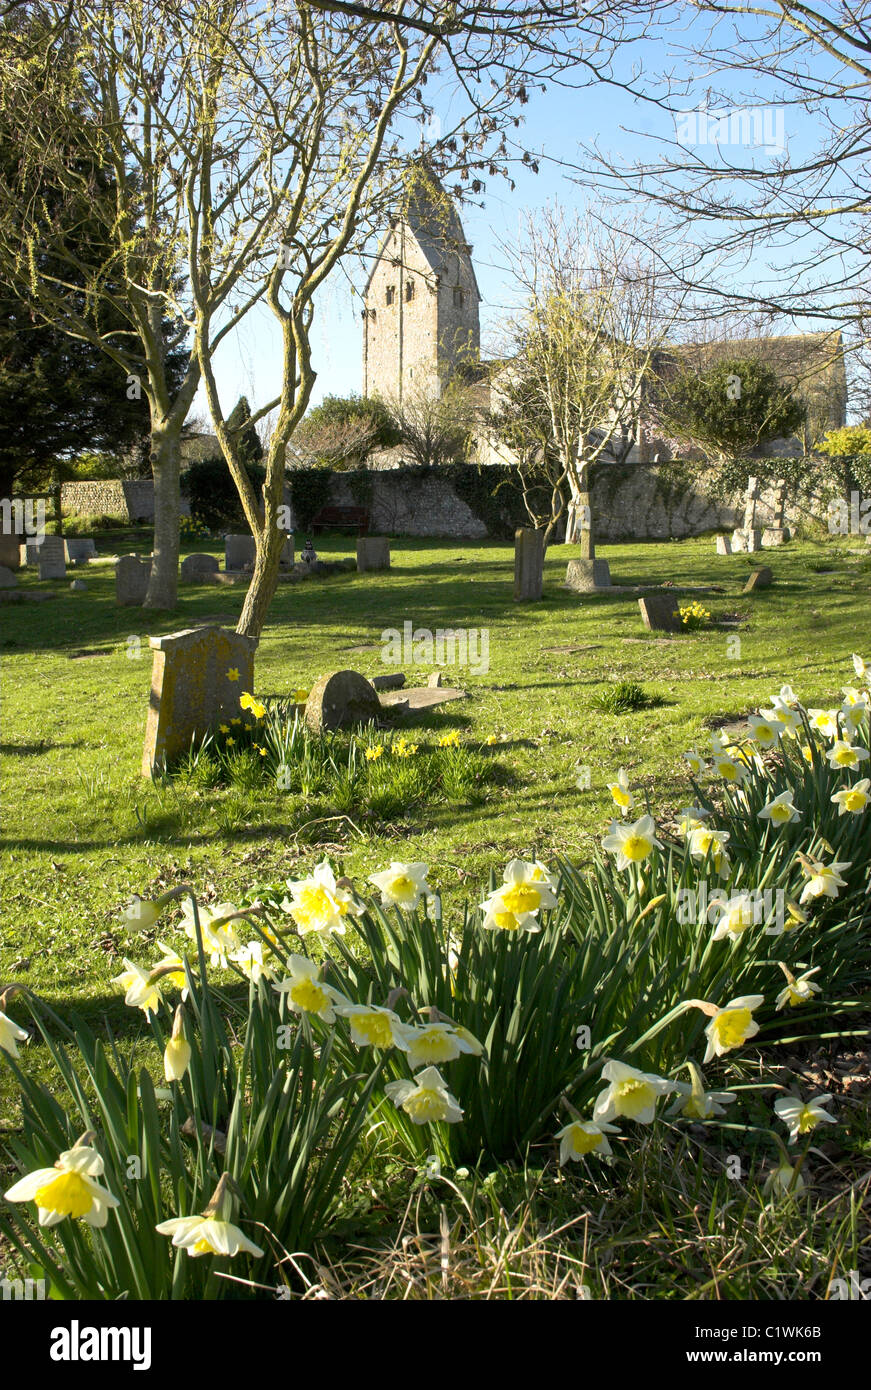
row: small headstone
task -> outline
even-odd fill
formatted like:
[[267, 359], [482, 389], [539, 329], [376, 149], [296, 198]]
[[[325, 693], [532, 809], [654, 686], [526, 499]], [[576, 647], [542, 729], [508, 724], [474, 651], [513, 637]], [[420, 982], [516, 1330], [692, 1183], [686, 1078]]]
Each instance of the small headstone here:
[[761, 537], [761, 544], [762, 548], [771, 548], [783, 545], [790, 537], [789, 531], [783, 527], [769, 527], [763, 529]]
[[115, 563], [116, 604], [123, 606], [142, 606], [145, 600], [150, 578], [151, 562], [132, 555], [123, 555]]
[[39, 576], [40, 580], [66, 577], [66, 569], [64, 543], [62, 536], [53, 536], [45, 535], [39, 550]]
[[378, 675], [372, 678], [371, 683], [372, 687], [377, 691], [384, 690], [394, 690], [401, 689], [405, 683], [405, 676], [403, 672]]
[[18, 580], [16, 574], [9, 568], [4, 565], [0, 565], [0, 588], [12, 588], [18, 585]]
[[13, 571], [18, 569], [21, 563], [20, 552], [21, 546], [17, 535], [4, 532], [0, 532], [0, 566]]
[[386, 570], [390, 569], [390, 552], [389, 539], [385, 537], [367, 537], [358, 537], [356, 550], [357, 558], [357, 572]]
[[773, 581], [773, 575], [771, 570], [766, 567], [762, 567], [753, 571], [750, 575], [743, 589], [743, 593], [750, 593], [758, 589], [764, 589], [770, 587]]
[[20, 564], [28, 566], [38, 566], [39, 560], [41, 549], [41, 542], [32, 541], [28, 541], [20, 546]]
[[656, 594], [637, 599], [643, 621], [646, 628], [651, 631], [678, 631], [682, 628], [675, 598], [670, 594]]
[[759, 550], [762, 545], [762, 530], [758, 528], [750, 528], [745, 530], [746, 549], [749, 553], [753, 553]]
[[142, 765], [143, 775], [149, 776], [190, 747], [194, 734], [204, 734], [220, 722], [240, 715], [239, 699], [243, 691], [253, 692], [253, 667], [257, 640], [217, 627], [201, 627], [149, 639], [154, 655], [150, 700]]
[[731, 547], [733, 552], [747, 551], [747, 540], [744, 532], [740, 528], [733, 531], [731, 538]]
[[565, 587], [576, 592], [592, 592], [598, 589], [611, 587], [610, 569], [606, 559], [576, 559], [568, 561], [565, 583]]
[[70, 563], [81, 561], [88, 561], [97, 557], [97, 551], [93, 538], [83, 537], [73, 537], [65, 540], [64, 544], [66, 561]]
[[245, 566], [249, 564], [253, 565], [255, 558], [255, 542], [252, 534], [231, 534], [224, 535], [225, 555], [225, 571], [229, 573], [243, 570]]
[[219, 569], [219, 562], [217, 558], [208, 554], [194, 553], [186, 557], [181, 563], [180, 578], [182, 583], [210, 583]]
[[515, 533], [514, 601], [537, 601], [543, 597], [544, 531], [528, 528], [520, 528]]
[[757, 502], [760, 494], [759, 478], [750, 475], [745, 496], [745, 505], [743, 529], [746, 533], [755, 529], [756, 511]]
[[378, 695], [371, 683], [358, 673], [348, 670], [330, 673], [318, 679], [310, 692], [305, 709], [305, 722], [313, 731], [318, 732], [370, 721], [380, 717], [381, 707]]
[[443, 673], [441, 670], [436, 670], [430, 674], [427, 683], [428, 688], [441, 688], [445, 683]]
[[726, 535], [718, 535], [716, 539], [716, 553], [723, 555], [730, 555], [732, 552], [732, 545], [731, 538]]
[[87, 583], [83, 579], [77, 578], [72, 581], [70, 585], [71, 590], [75, 592], [82, 592], [86, 591], [88, 587]]

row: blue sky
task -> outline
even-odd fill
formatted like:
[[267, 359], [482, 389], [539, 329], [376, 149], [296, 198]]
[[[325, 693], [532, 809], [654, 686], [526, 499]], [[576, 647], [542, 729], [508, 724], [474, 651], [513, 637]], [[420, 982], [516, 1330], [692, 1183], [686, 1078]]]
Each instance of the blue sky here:
[[[513, 172], [517, 185], [513, 192], [501, 178], [489, 178], [477, 205], [467, 204], [461, 211], [466, 233], [474, 248], [474, 261], [482, 295], [482, 342], [486, 353], [488, 335], [511, 302], [514, 291], [498, 247], [499, 239], [510, 238], [519, 228], [520, 211], [556, 199], [570, 208], [584, 208], [589, 192], [573, 183], [559, 163], [577, 161], [581, 143], [593, 143], [624, 160], [652, 157], [652, 142], [633, 131], [674, 139], [674, 119], [616, 87], [600, 85], [576, 90], [555, 86], [531, 94], [520, 139], [531, 149], [544, 154], [538, 175], [522, 167]], [[362, 286], [367, 266], [348, 259], [320, 294], [313, 333], [314, 363], [318, 375], [312, 403], [329, 394], [344, 395], [361, 389], [361, 298], [352, 292], [352, 284]], [[268, 309], [253, 311], [220, 351], [216, 366], [225, 409], [230, 410], [238, 394], [245, 393], [255, 409], [276, 395], [280, 384], [277, 330]], [[807, 148], [814, 143], [814, 120], [789, 107], [782, 113], [789, 148]], [[635, 48], [632, 55], [651, 71], [662, 66], [665, 51], [648, 42]], [[770, 270], [760, 263], [741, 275], [764, 277]], [[677, 103], [684, 108], [693, 108], [701, 99], [701, 92]], [[759, 91], [755, 100], [767, 105], [774, 94]], [[206, 416], [205, 403], [200, 395], [193, 410]], [[823, 325], [808, 323], [798, 327], [816, 328]], [[743, 150], [735, 158], [747, 158]]]

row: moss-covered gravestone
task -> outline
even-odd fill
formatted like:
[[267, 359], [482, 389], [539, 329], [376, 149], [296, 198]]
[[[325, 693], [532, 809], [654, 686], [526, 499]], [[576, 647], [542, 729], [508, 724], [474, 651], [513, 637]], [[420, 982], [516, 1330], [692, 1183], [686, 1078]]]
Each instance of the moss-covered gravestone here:
[[151, 690], [142, 767], [143, 776], [151, 776], [189, 748], [194, 734], [205, 734], [219, 723], [240, 716], [239, 698], [243, 691], [253, 692], [253, 668], [257, 640], [211, 625], [148, 639], [154, 653]]

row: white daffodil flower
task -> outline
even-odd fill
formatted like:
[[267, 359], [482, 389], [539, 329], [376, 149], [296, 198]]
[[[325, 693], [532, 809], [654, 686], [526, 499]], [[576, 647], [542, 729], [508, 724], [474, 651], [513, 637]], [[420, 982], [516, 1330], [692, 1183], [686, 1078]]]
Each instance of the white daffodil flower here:
[[262, 978], [272, 982], [275, 977], [275, 963], [270, 963], [271, 953], [261, 940], [256, 940], [240, 946], [233, 954], [231, 958], [234, 963], [239, 966], [245, 976], [256, 986]]
[[678, 825], [679, 832], [685, 836], [689, 836], [693, 831], [702, 827], [705, 821], [712, 814], [709, 810], [696, 806], [682, 808]]
[[713, 935], [714, 941], [727, 937], [738, 939], [744, 931], [760, 921], [760, 906], [758, 896], [743, 891], [724, 900], [721, 896], [709, 909], [709, 914], [713, 909], [717, 914], [714, 920], [715, 929]]
[[420, 862], [406, 863], [399, 861], [392, 861], [388, 869], [370, 876], [368, 881], [378, 888], [381, 894], [381, 906], [386, 907], [396, 906], [407, 913], [415, 909], [422, 895], [432, 895], [432, 890], [427, 881], [428, 866]]
[[431, 1066], [417, 1074], [414, 1080], [398, 1080], [386, 1084], [385, 1091], [398, 1109], [402, 1109], [414, 1123], [420, 1125], [432, 1122], [456, 1123], [462, 1119], [463, 1112], [457, 1101], [450, 1093], [445, 1082], [437, 1068]]
[[817, 973], [821, 967], [816, 967], [797, 978], [788, 974], [786, 987], [781, 991], [776, 1000], [776, 1012], [785, 1007], [797, 1007], [811, 1000], [814, 994], [821, 992], [821, 987], [811, 980], [811, 976]]
[[748, 768], [746, 759], [733, 756], [725, 752], [714, 755], [711, 769], [712, 775], [717, 776], [729, 783], [742, 783], [748, 777]]
[[819, 709], [813, 708], [808, 711], [808, 718], [811, 729], [827, 738], [835, 739], [839, 737], [839, 726], [838, 719], [839, 711], [835, 709]]
[[551, 909], [557, 906], [557, 899], [552, 886], [552, 878], [541, 865], [513, 858], [503, 873], [503, 884], [490, 895], [481, 906], [484, 913], [483, 927], [516, 930], [539, 931], [536, 913], [543, 909]]
[[864, 660], [859, 654], [852, 653], [852, 661], [855, 673], [859, 679], [863, 680], [871, 677], [871, 671]]
[[334, 1007], [338, 1004], [346, 1005], [350, 1003], [340, 991], [319, 979], [320, 967], [316, 962], [297, 954], [291, 954], [287, 962], [290, 972], [289, 976], [272, 986], [276, 991], [286, 995], [289, 1008], [297, 1014], [310, 1013], [320, 1017], [325, 1023], [333, 1023], [336, 1016]]
[[156, 1013], [162, 1001], [162, 995], [159, 980], [155, 981], [151, 973], [136, 965], [126, 958], [122, 958], [125, 969], [120, 975], [112, 978], [112, 983], [117, 983], [125, 989], [125, 1004], [142, 1010], [147, 1017]]
[[635, 806], [635, 800], [629, 786], [629, 781], [625, 769], [620, 768], [615, 782], [606, 785], [616, 806], [620, 809], [622, 815], [626, 817]]
[[290, 915], [302, 933], [315, 932], [325, 939], [334, 933], [340, 935], [345, 934], [347, 917], [361, 914], [363, 907], [348, 889], [339, 886], [329, 861], [325, 859], [313, 869], [312, 875], [297, 881], [286, 881], [291, 895], [283, 900], [281, 908]]
[[781, 737], [795, 737], [797, 732], [802, 726], [802, 718], [798, 710], [792, 708], [788, 702], [776, 696], [772, 702], [774, 714], [781, 727]]
[[788, 1162], [783, 1162], [771, 1172], [764, 1185], [763, 1190], [764, 1194], [773, 1198], [798, 1195], [805, 1187], [805, 1182], [801, 1175]]
[[708, 1041], [703, 1064], [740, 1046], [759, 1032], [759, 1026], [751, 1012], [763, 1004], [765, 996], [757, 995], [737, 997], [722, 1008], [718, 1008], [705, 1030]]
[[789, 1128], [789, 1143], [795, 1143], [799, 1137], [811, 1132], [821, 1123], [837, 1124], [837, 1119], [824, 1108], [832, 1099], [832, 1094], [826, 1093], [806, 1103], [792, 1096], [778, 1099], [773, 1106], [777, 1115]]
[[832, 769], [841, 769], [845, 768], [853, 770], [858, 768], [859, 764], [867, 760], [869, 756], [868, 750], [851, 744], [839, 738], [825, 755]]
[[748, 721], [751, 732], [751, 738], [762, 748], [770, 749], [779, 742], [781, 735], [781, 727], [774, 712], [763, 711], [760, 715], [751, 715]]
[[683, 761], [687, 763], [690, 772], [694, 777], [698, 777], [704, 774], [707, 768], [707, 763], [704, 757], [694, 747], [682, 755]]
[[130, 929], [146, 930], [155, 924], [164, 910], [164, 905], [158, 901], [152, 901], [144, 899], [138, 894], [133, 894], [130, 903], [124, 907], [121, 914], [124, 924]]
[[153, 968], [152, 974], [164, 980], [181, 990], [181, 997], [183, 1001], [187, 999], [189, 992], [183, 957], [172, 947], [158, 939], [157, 946], [163, 953], [162, 957]]
[[697, 1065], [690, 1060], [686, 1065], [691, 1077], [691, 1083], [675, 1082], [677, 1097], [667, 1111], [668, 1115], [680, 1115], [692, 1120], [702, 1122], [725, 1113], [724, 1106], [733, 1103], [736, 1098], [734, 1094], [727, 1092], [706, 1091], [704, 1077]]
[[822, 896], [837, 898], [841, 887], [846, 887], [846, 879], [842, 876], [842, 872], [852, 867], [852, 861], [842, 862], [834, 861], [829, 866], [817, 861], [802, 862], [802, 869], [808, 880], [803, 889], [799, 900], [801, 905]]
[[418, 1027], [405, 1027], [404, 1032], [407, 1043], [407, 1060], [413, 1072], [426, 1066], [443, 1064], [454, 1060], [462, 1054], [480, 1055], [483, 1050], [480, 1043], [464, 1029], [461, 1034], [454, 1025], [444, 1022], [432, 1022]]
[[560, 1167], [571, 1161], [578, 1161], [592, 1154], [603, 1156], [611, 1156], [612, 1152], [607, 1136], [611, 1134], [619, 1133], [618, 1127], [603, 1121], [599, 1123], [587, 1120], [575, 1120], [559, 1131], [555, 1137], [560, 1141]]
[[374, 1046], [385, 1050], [394, 1046], [407, 1052], [406, 1028], [394, 1011], [388, 1008], [370, 1004], [347, 1003], [335, 1004], [335, 1012], [348, 1019], [353, 1042], [359, 1046]]
[[689, 852], [694, 859], [702, 861], [709, 856], [715, 870], [723, 877], [727, 876], [729, 869], [729, 861], [726, 849], [730, 836], [728, 832], [715, 830], [706, 826], [702, 826], [695, 829], [689, 837]]
[[170, 1082], [181, 1080], [189, 1067], [192, 1055], [191, 1044], [186, 1040], [184, 1030], [184, 1011], [180, 1004], [175, 1011], [172, 1033], [164, 1051], [164, 1065], [165, 1079]]
[[187, 1217], [175, 1217], [156, 1225], [155, 1230], [162, 1235], [171, 1236], [173, 1246], [186, 1251], [188, 1255], [195, 1258], [207, 1255], [234, 1257], [240, 1254], [249, 1254], [256, 1258], [263, 1257], [264, 1251], [250, 1240], [239, 1227], [216, 1216], [196, 1215]]
[[[225, 920], [239, 911], [232, 903], [219, 903], [210, 908], [198, 905], [198, 914], [204, 949], [213, 967], [227, 969], [229, 957], [241, 944], [236, 932], [234, 922]], [[185, 900], [182, 906], [183, 920], [182, 925], [187, 937], [197, 946], [197, 937], [193, 906], [189, 900]]]
[[831, 796], [830, 800], [839, 807], [839, 816], [846, 814], [863, 814], [871, 800], [871, 779], [865, 778], [849, 787], [843, 788]]
[[106, 1225], [109, 1209], [119, 1205], [119, 1200], [95, 1180], [104, 1174], [104, 1162], [98, 1152], [90, 1146], [81, 1144], [61, 1154], [53, 1167], [36, 1170], [26, 1175], [5, 1192], [7, 1201], [34, 1201], [38, 1210], [38, 1222], [41, 1227], [51, 1227], [67, 1217], [82, 1218], [91, 1226], [100, 1228]]
[[800, 814], [793, 801], [793, 793], [792, 789], [787, 789], [765, 805], [758, 813], [759, 818], [767, 819], [775, 826], [779, 827], [799, 820]]
[[603, 1067], [602, 1075], [610, 1084], [596, 1099], [593, 1114], [594, 1121], [599, 1124], [621, 1117], [632, 1119], [643, 1125], [653, 1122], [658, 1100], [661, 1096], [672, 1093], [676, 1088], [674, 1082], [651, 1074], [647, 1074], [616, 1060], [608, 1060]]
[[22, 1028], [4, 1013], [0, 1011], [0, 1048], [16, 1059], [20, 1056], [16, 1043], [26, 1041], [29, 1035], [26, 1030]]
[[648, 858], [655, 848], [662, 848], [661, 842], [656, 838], [656, 825], [651, 815], [644, 815], [635, 822], [627, 825], [612, 821], [609, 834], [602, 839], [602, 847], [607, 851], [616, 855], [617, 869], [623, 870]]

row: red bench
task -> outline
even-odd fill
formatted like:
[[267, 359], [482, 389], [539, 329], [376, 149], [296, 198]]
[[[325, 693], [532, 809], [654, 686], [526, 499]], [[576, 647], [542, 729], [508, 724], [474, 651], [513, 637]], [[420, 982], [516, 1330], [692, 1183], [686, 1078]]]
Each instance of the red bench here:
[[349, 506], [328, 506], [321, 509], [312, 520], [310, 529], [314, 532], [330, 529], [355, 527], [359, 536], [368, 534], [369, 520], [369, 513], [365, 508]]

